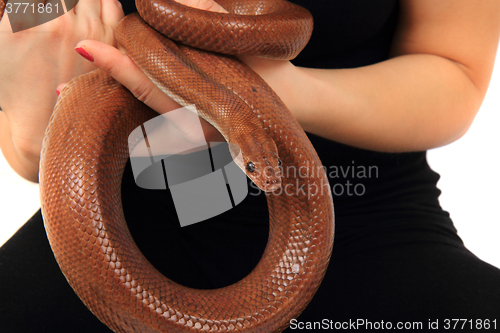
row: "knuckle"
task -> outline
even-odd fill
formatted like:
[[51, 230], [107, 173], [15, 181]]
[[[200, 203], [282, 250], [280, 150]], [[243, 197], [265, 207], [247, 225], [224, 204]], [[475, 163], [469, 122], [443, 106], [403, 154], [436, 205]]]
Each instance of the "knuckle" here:
[[105, 26], [103, 30], [104, 31], [103, 36], [101, 41], [109, 45], [111, 45], [115, 47], [117, 46], [117, 42], [115, 34], [113, 28], [106, 26]]
[[87, 18], [79, 21], [79, 27], [82, 35], [87, 39], [99, 40], [101, 29], [101, 25], [99, 21], [97, 19], [93, 18]]
[[148, 80], [142, 80], [138, 82], [137, 82], [133, 89], [131, 91], [134, 96], [143, 103], [148, 104], [152, 98], [154, 87], [152, 83]]

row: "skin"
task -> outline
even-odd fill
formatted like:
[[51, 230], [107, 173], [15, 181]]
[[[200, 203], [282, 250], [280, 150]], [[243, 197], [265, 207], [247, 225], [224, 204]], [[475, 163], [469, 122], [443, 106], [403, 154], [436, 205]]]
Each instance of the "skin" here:
[[57, 98], [56, 87], [62, 82], [67, 82], [72, 78], [90, 71], [96, 68], [93, 64], [84, 59], [74, 51], [74, 46], [83, 39], [93, 39], [115, 46], [114, 31], [118, 22], [124, 16], [120, 5], [116, 0], [83, 0], [70, 12], [42, 25], [12, 35], [8, 15], [3, 16], [0, 22], [0, 104], [4, 112], [0, 112], [0, 147], [6, 159], [15, 171], [27, 180], [38, 181], [38, 165], [43, 135]]
[[[289, 62], [247, 57], [240, 58], [261, 75], [279, 95], [306, 131], [343, 143], [367, 149], [389, 152], [419, 151], [445, 145], [461, 137], [469, 128], [481, 104], [488, 87], [500, 34], [500, 2], [496, 0], [469, 1], [465, 0], [401, 0], [401, 17], [389, 60], [361, 68], [334, 70], [299, 68]], [[54, 81], [68, 82], [48, 70], [42, 77], [25, 70], [29, 58], [42, 59], [39, 55], [21, 50], [12, 51], [3, 45], [16, 45], [16, 39], [0, 34], [0, 51], [0, 63], [5, 65], [5, 59], [24, 59], [9, 67], [0, 65], [0, 83], [18, 73], [30, 73], [18, 79], [19, 84], [0, 85], [0, 103], [5, 111], [0, 117], [0, 147], [12, 167], [22, 176], [33, 181], [37, 180], [39, 151], [42, 134], [53, 106], [53, 97], [46, 97], [50, 102], [40, 103], [50, 92], [35, 90], [31, 100], [15, 98], [11, 91], [24, 92], [47, 76], [51, 78], [51, 89], [55, 89]], [[103, 69], [127, 87], [135, 96], [161, 114], [175, 109], [179, 106], [156, 88], [129, 58], [109, 44], [87, 39], [78, 43], [77, 47], [84, 47], [94, 58], [93, 65]], [[212, 1], [182, 0], [185, 4], [209, 10], [223, 10]], [[205, 133], [209, 138], [221, 135], [204, 122]], [[54, 40], [49, 37], [42, 43], [50, 51], [49, 45], [67, 37]], [[22, 101], [22, 106], [9, 107], [8, 99]], [[103, 26], [105, 14], [104, 9], [100, 15]], [[53, 71], [60, 72], [60, 66], [52, 66]], [[73, 70], [81, 63], [75, 59]], [[84, 2], [98, 0], [81, 0], [82, 12]], [[0, 27], [6, 26], [3, 18]]]

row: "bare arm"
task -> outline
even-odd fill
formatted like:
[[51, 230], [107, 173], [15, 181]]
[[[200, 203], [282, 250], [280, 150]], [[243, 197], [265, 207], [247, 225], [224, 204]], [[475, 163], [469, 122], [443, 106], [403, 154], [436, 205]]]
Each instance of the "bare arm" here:
[[403, 0], [401, 4], [401, 18], [392, 49], [392, 58], [384, 62], [361, 68], [339, 70], [321, 70], [294, 67], [286, 61], [275, 65], [256, 59], [246, 59], [275, 89], [292, 111], [305, 130], [330, 139], [367, 149], [392, 152], [423, 150], [447, 144], [457, 139], [465, 133], [471, 124], [482, 102], [489, 83], [500, 33], [500, 2], [496, 0], [475, 1], [459, 0]]

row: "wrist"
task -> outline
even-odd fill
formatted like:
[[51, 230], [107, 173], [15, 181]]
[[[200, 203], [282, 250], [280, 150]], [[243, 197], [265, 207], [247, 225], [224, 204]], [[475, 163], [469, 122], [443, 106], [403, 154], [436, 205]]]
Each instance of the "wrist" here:
[[300, 123], [299, 117], [303, 116], [302, 111], [306, 102], [304, 102], [304, 89], [307, 89], [309, 83], [302, 80], [309, 79], [302, 68], [294, 66], [290, 61], [282, 60], [274, 60], [250, 56], [239, 56], [240, 59], [266, 81], [266, 82], [280, 98]]
[[38, 172], [41, 147], [41, 139], [39, 143], [31, 140], [24, 140], [13, 134], [10, 126], [5, 115], [0, 113], [0, 148], [5, 158], [14, 171], [22, 177], [33, 182], [38, 182]]

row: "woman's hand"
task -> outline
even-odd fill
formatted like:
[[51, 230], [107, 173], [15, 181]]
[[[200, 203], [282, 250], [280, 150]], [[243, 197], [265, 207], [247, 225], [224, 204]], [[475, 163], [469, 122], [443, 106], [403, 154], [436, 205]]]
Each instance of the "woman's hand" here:
[[[123, 54], [117, 49], [107, 44], [92, 40], [85, 40], [78, 43], [77, 48], [82, 48], [92, 57], [89, 57], [94, 65], [103, 70], [120, 82], [138, 99], [159, 113], [163, 114], [182, 107], [171, 99], [156, 87], [128, 56]], [[282, 96], [286, 96], [286, 89], [283, 89], [283, 78], [290, 75], [284, 75], [284, 68], [289, 70], [295, 67], [288, 61], [279, 61], [260, 58], [249, 56], [241, 56], [239, 59], [246, 63], [256, 71], [269, 82], [278, 93], [282, 92]], [[216, 129], [203, 119], [200, 119], [205, 138], [201, 138], [193, 134], [189, 127], [189, 122], [185, 122], [181, 119], [169, 117], [180, 132], [184, 133], [184, 137], [194, 142], [211, 141], [224, 141], [223, 137]], [[226, 12], [225, 9], [212, 0], [176, 0], [184, 5], [206, 10], [222, 12]], [[173, 131], [171, 142], [178, 140], [179, 132]], [[61, 84], [58, 89], [62, 89], [65, 84]]]
[[78, 55], [74, 50], [75, 45], [82, 39], [95, 39], [110, 45], [115, 45], [114, 32], [116, 26], [123, 15], [120, 3], [115, 0], [81, 0], [73, 10], [49, 22], [18, 33], [11, 33], [9, 17], [5, 14], [0, 22], [0, 105], [3, 111], [0, 115], [0, 146], [4, 155], [16, 172], [32, 181], [37, 181], [39, 156], [44, 133], [57, 98], [56, 89], [59, 83], [68, 81], [77, 76], [93, 70], [95, 66]]
[[[84, 49], [86, 53], [91, 56], [86, 58], [91, 61], [95, 66], [105, 71], [124, 86], [138, 99], [160, 114], [164, 114], [171, 111], [181, 108], [181, 106], [166, 95], [150, 81], [148, 77], [142, 72], [128, 56], [122, 53], [116, 48], [108, 44], [93, 40], [84, 40], [77, 44], [76, 49]], [[204, 137], [199, 137], [199, 133], [192, 133], [190, 126], [191, 122], [172, 117], [167, 117], [176, 128], [172, 130], [172, 138], [168, 142], [178, 142], [180, 136], [194, 143], [224, 141], [223, 137], [214, 127], [204, 120], [200, 118], [201, 126], [203, 130]], [[184, 5], [212, 11], [226, 12], [225, 10], [215, 2], [211, 0], [176, 0]], [[57, 88], [62, 90], [64, 83]], [[183, 132], [183, 136], [178, 134]]]

